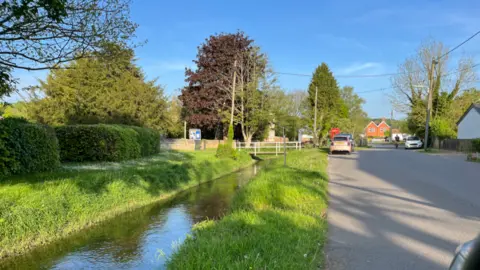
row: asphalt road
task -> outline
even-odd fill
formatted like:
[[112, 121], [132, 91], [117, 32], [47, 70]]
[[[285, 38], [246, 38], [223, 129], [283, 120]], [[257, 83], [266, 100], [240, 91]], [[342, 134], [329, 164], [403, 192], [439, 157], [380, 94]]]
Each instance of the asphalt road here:
[[328, 269], [366, 269], [370, 270], [415, 269], [447, 269], [452, 258], [455, 248], [461, 243], [475, 237], [480, 231], [480, 164], [467, 162], [457, 156], [430, 155], [409, 150], [391, 148], [360, 151], [351, 155], [334, 155], [329, 157], [330, 193], [328, 216], [329, 230], [329, 239], [325, 250]]

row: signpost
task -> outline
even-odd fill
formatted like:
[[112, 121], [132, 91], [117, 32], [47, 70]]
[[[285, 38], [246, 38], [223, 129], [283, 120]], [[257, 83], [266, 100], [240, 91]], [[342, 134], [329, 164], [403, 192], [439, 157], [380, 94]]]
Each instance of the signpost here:
[[199, 129], [189, 129], [189, 139], [194, 140], [201, 140], [201, 130]]
[[201, 130], [199, 129], [189, 129], [189, 139], [194, 140], [195, 146], [194, 150], [201, 150]]

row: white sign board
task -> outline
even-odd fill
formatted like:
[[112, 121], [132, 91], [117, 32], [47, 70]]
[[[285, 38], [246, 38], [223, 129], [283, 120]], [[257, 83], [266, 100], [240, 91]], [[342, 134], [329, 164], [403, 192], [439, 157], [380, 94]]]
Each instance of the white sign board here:
[[201, 140], [201, 130], [199, 129], [189, 129], [189, 139], [196, 140]]

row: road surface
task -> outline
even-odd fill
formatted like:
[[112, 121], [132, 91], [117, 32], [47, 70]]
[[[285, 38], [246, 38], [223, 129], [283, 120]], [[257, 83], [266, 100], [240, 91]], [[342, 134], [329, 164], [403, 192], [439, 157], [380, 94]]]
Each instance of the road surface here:
[[370, 270], [415, 269], [447, 269], [455, 249], [459, 244], [475, 237], [480, 231], [480, 164], [467, 162], [457, 156], [445, 156], [420, 153], [410, 150], [391, 148], [360, 151], [351, 155], [335, 155], [329, 157], [330, 193], [328, 216], [329, 230], [329, 239], [325, 250], [328, 269], [366, 269]]

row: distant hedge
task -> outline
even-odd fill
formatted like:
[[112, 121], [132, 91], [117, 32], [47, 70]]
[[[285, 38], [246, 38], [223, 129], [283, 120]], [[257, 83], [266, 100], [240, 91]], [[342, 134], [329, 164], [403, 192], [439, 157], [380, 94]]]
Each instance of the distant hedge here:
[[118, 161], [132, 159], [157, 153], [159, 149], [159, 140], [160, 136], [158, 132], [146, 128], [126, 126], [98, 124], [99, 125], [74, 125], [57, 127], [56, 132], [60, 147], [60, 156], [62, 161], [72, 162], [93, 161]]
[[476, 152], [479, 152], [480, 154], [480, 138], [475, 138], [477, 139], [473, 139], [472, 142], [472, 148], [473, 148], [472, 150]]
[[16, 174], [49, 171], [56, 169], [60, 164], [58, 142], [53, 129], [47, 126], [28, 123], [26, 120], [17, 118], [7, 118], [0, 121], [0, 176], [4, 176]]

